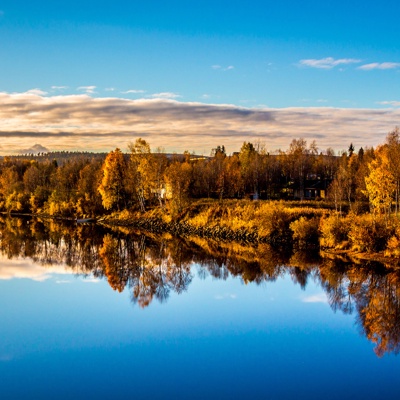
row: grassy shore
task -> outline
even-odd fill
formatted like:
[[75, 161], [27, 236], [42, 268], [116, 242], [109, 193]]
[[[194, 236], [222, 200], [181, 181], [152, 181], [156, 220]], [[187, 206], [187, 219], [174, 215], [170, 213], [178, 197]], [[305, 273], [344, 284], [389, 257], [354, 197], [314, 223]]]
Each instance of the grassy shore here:
[[369, 214], [357, 214], [353, 213], [339, 214], [328, 203], [320, 202], [248, 201], [244, 200], [228, 201], [199, 200], [186, 207], [181, 213], [172, 215], [166, 210], [156, 208], [143, 213], [129, 211], [125, 210], [105, 217], [101, 220], [102, 224], [136, 227], [158, 232], [164, 231], [179, 235], [205, 237], [228, 241], [239, 241], [270, 244], [274, 246], [293, 245], [299, 248], [317, 248], [336, 253], [346, 253], [355, 257], [392, 259], [397, 260], [400, 256], [400, 219], [394, 215], [387, 219]]

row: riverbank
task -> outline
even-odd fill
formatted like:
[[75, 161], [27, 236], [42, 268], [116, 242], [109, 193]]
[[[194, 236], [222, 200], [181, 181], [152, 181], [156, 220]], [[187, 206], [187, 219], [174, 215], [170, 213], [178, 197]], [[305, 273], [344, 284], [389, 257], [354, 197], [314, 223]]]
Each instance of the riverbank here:
[[252, 202], [248, 201], [233, 201], [221, 202], [199, 201], [184, 209], [182, 213], [173, 217], [160, 209], [153, 209], [144, 214], [124, 211], [110, 215], [101, 219], [100, 223], [109, 226], [121, 226], [146, 230], [157, 233], [167, 232], [184, 237], [195, 236], [225, 241], [234, 241], [252, 243], [267, 243], [273, 246], [292, 246], [302, 249], [319, 248], [323, 251], [360, 260], [378, 260], [395, 264], [400, 262], [400, 223], [398, 217], [393, 217], [389, 220], [383, 220], [368, 214], [358, 214], [351, 213], [344, 215], [336, 213], [327, 203], [267, 201]]
[[294, 203], [272, 202], [229, 201], [223, 202], [199, 201], [184, 209], [179, 215], [173, 216], [160, 209], [154, 209], [144, 213], [124, 211], [101, 218], [99, 222], [104, 225], [134, 227], [160, 233], [167, 232], [182, 236], [190, 236], [190, 235], [227, 241], [241, 241], [253, 243], [268, 243], [274, 245], [286, 245], [292, 241], [293, 235], [290, 225], [301, 218], [307, 220], [318, 219], [327, 213], [327, 209], [310, 207], [307, 203]]
[[95, 222], [104, 226], [143, 230], [159, 234], [165, 233], [185, 237], [196, 237], [228, 242], [240, 242], [254, 245], [264, 243], [277, 247], [291, 246], [301, 249], [320, 249], [325, 252], [365, 261], [372, 260], [395, 263], [400, 263], [400, 224], [397, 216], [387, 220], [375, 218], [370, 214], [339, 214], [330, 207], [329, 203], [317, 202], [247, 201], [227, 201], [199, 200], [186, 207], [178, 214], [172, 214], [162, 208], [153, 208], [144, 213], [125, 210], [93, 218], [65, 218], [55, 215], [40, 214], [32, 215], [41, 218], [62, 219], [77, 222]]

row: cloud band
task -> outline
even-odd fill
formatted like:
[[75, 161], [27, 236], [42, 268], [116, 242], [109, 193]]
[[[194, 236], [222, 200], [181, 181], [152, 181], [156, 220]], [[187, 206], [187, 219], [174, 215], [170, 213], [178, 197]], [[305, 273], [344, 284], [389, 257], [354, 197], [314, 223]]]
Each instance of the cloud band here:
[[26, 93], [0, 93], [0, 137], [5, 138], [0, 149], [0, 153], [15, 153], [31, 144], [28, 139], [36, 140], [40, 137], [40, 144], [52, 150], [79, 150], [108, 151], [116, 147], [126, 150], [127, 144], [138, 137], [145, 137], [153, 148], [161, 146], [167, 151], [194, 151], [198, 154], [207, 153], [217, 145], [225, 145], [228, 151], [238, 151], [244, 141], [253, 141], [259, 139], [265, 142], [268, 149], [287, 148], [292, 138], [303, 137], [310, 140], [316, 140], [320, 148], [332, 147], [338, 149], [346, 149], [350, 142], [360, 146], [375, 146], [383, 141], [386, 134], [398, 124], [400, 113], [399, 109], [354, 109], [321, 107], [307, 108], [269, 108], [257, 109], [234, 106], [187, 102], [165, 99], [145, 99], [133, 100], [117, 98], [93, 98], [87, 95], [53, 96], [45, 96], [27, 91]]

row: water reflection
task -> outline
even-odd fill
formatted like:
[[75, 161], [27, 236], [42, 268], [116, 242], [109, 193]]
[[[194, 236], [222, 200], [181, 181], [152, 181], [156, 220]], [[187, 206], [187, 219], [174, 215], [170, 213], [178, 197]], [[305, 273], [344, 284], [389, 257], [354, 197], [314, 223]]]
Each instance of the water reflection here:
[[[379, 357], [387, 353], [398, 353], [400, 348], [400, 273], [398, 269], [373, 262], [352, 263], [339, 257], [322, 258], [315, 252], [296, 252], [286, 249], [275, 249], [265, 244], [250, 246], [233, 243], [220, 243], [197, 238], [185, 240], [168, 235], [158, 236], [118, 229], [110, 231], [94, 225], [69, 225], [35, 219], [1, 218], [0, 219], [0, 253], [9, 259], [31, 260], [34, 279], [44, 279], [37, 270], [38, 264], [48, 267], [58, 273], [63, 265], [76, 274], [106, 279], [111, 287], [120, 292], [126, 289], [130, 291], [132, 302], [146, 308], [155, 299], [160, 302], [166, 302], [171, 292], [180, 293], [187, 290], [193, 278], [192, 265], [199, 265], [199, 277], [210, 275], [217, 279], [226, 279], [230, 276], [239, 277], [246, 284], [252, 282], [259, 284], [266, 281], [270, 282], [288, 274], [294, 283], [306, 288], [308, 280], [312, 279], [322, 285], [332, 310], [356, 314], [356, 320], [361, 332], [376, 345], [374, 350]], [[10, 279], [10, 265], [1, 263], [0, 279]], [[20, 275], [23, 267], [13, 264]]]

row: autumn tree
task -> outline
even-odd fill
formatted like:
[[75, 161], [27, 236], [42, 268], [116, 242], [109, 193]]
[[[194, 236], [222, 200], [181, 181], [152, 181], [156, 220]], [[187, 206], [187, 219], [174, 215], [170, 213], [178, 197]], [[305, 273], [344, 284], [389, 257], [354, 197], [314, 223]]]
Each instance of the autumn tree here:
[[[331, 188], [333, 197], [334, 197], [336, 210], [338, 202], [346, 201], [349, 203], [349, 207], [351, 207], [352, 194], [353, 190], [353, 178], [354, 178], [352, 165], [353, 167], [355, 164], [355, 155], [353, 154], [349, 157], [345, 151], [340, 158], [338, 169], [334, 180], [332, 183]], [[341, 210], [341, 203], [340, 208]]]
[[192, 164], [192, 183], [190, 189], [190, 195], [195, 198], [210, 198], [214, 187], [214, 180], [212, 164], [209, 158], [204, 157], [196, 160]]
[[304, 198], [305, 180], [313, 160], [318, 153], [318, 149], [314, 140], [308, 148], [306, 139], [298, 138], [300, 139], [293, 139], [291, 143], [284, 159], [286, 164], [286, 169], [289, 175], [299, 189], [299, 196], [302, 201]]
[[138, 203], [141, 211], [145, 212], [145, 203], [153, 198], [157, 198], [161, 206], [163, 206], [161, 192], [163, 185], [163, 176], [167, 163], [166, 157], [160, 152], [156, 155], [151, 153], [150, 145], [143, 139], [139, 138], [128, 146], [130, 151], [130, 156], [128, 173], [129, 187]]
[[321, 151], [315, 160], [314, 166], [314, 170], [316, 174], [322, 179], [327, 180], [333, 180], [337, 170], [338, 166], [338, 157], [335, 156], [335, 152], [332, 148], [328, 148], [324, 151]]
[[219, 146], [212, 151], [212, 158], [210, 161], [210, 165], [212, 172], [214, 186], [213, 191], [215, 191], [220, 199], [224, 198], [226, 186], [226, 172], [224, 168], [224, 162], [227, 157], [224, 146]]
[[102, 179], [101, 161], [93, 159], [79, 171], [79, 178], [77, 184], [77, 194], [78, 198], [76, 207], [78, 214], [84, 216], [86, 215], [93, 216], [102, 211], [102, 198], [98, 190], [99, 185]]
[[103, 207], [108, 210], [115, 209], [119, 210], [126, 205], [127, 195], [125, 187], [126, 169], [126, 162], [123, 154], [118, 147], [116, 149], [108, 154], [103, 164], [103, 176], [97, 191], [101, 194]]
[[244, 142], [240, 150], [239, 157], [241, 168], [241, 173], [243, 181], [244, 187], [244, 192], [250, 192], [254, 191], [253, 173], [252, 168], [253, 160], [255, 156], [256, 150], [254, 146], [251, 142]]
[[396, 181], [392, 170], [391, 172], [389, 155], [387, 147], [379, 147], [376, 152], [376, 158], [369, 163], [369, 174], [365, 179], [366, 189], [372, 210], [374, 214], [382, 214], [388, 217], [391, 211], [391, 206], [394, 194], [396, 190]]
[[167, 186], [171, 193], [171, 199], [170, 200], [171, 208], [174, 213], [178, 213], [182, 211], [184, 206], [188, 204], [189, 200], [189, 189], [191, 181], [192, 169], [191, 164], [187, 162], [183, 162], [175, 161], [166, 169], [165, 174], [165, 178]]
[[399, 211], [400, 205], [400, 167], [399, 169], [400, 161], [400, 133], [398, 127], [394, 131], [390, 132], [387, 136], [385, 145], [387, 153], [388, 163], [388, 168], [393, 177], [395, 186], [394, 193], [395, 209], [396, 215]]
[[23, 183], [20, 178], [15, 166], [11, 166], [4, 169], [3, 170], [0, 177], [0, 205], [8, 211], [21, 211], [26, 205], [26, 200], [23, 196]]
[[358, 153], [358, 168], [356, 172], [355, 181], [355, 199], [360, 203], [364, 203], [364, 202], [368, 203], [368, 197], [366, 188], [365, 179], [369, 173], [369, 165], [371, 161], [375, 158], [375, 153], [373, 148], [366, 147], [365, 150], [361, 147]]
[[51, 200], [58, 203], [63, 202], [74, 204], [77, 199], [77, 187], [80, 175], [80, 172], [88, 162], [85, 158], [78, 158], [69, 160], [55, 170], [51, 178], [51, 188], [52, 186]]
[[248, 142], [244, 142], [239, 153], [239, 157], [241, 168], [242, 179], [244, 187], [244, 192], [253, 192], [259, 194], [261, 190], [261, 182], [263, 178], [263, 162], [265, 153], [265, 149], [263, 145], [259, 142], [255, 144]]
[[231, 198], [238, 197], [243, 190], [243, 183], [240, 168], [240, 163], [239, 156], [236, 154], [225, 158], [223, 162], [223, 181], [224, 185], [223, 192], [226, 197]]
[[26, 193], [28, 193], [30, 197], [30, 206], [33, 213], [42, 210], [52, 190], [54, 189], [52, 184], [53, 180], [53, 176], [56, 172], [58, 168], [58, 164], [56, 160], [51, 161], [47, 160], [42, 162], [32, 161], [30, 167], [25, 172], [23, 176], [23, 180]]

